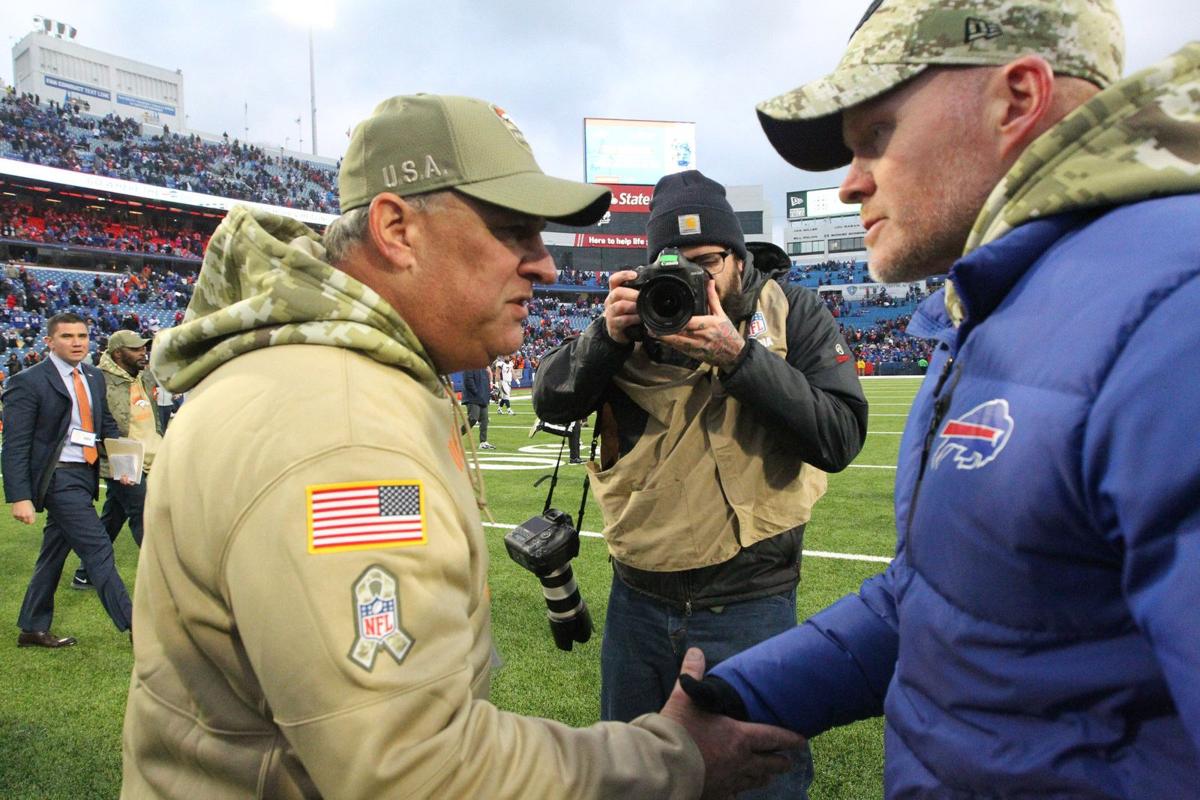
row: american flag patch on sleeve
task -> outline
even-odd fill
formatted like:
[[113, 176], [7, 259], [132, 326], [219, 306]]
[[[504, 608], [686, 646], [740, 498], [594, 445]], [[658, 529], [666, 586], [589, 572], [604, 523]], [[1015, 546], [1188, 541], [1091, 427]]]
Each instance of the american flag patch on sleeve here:
[[307, 487], [308, 548], [310, 553], [321, 553], [425, 544], [423, 487], [420, 481], [363, 482], [316, 485]]

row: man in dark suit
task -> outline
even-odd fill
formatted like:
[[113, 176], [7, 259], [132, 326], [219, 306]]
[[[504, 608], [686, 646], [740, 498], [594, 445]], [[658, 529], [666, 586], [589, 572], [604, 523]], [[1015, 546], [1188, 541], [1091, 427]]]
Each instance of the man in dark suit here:
[[5, 496], [15, 520], [32, 525], [37, 511], [47, 511], [42, 547], [19, 614], [19, 646], [63, 647], [75, 644], [75, 638], [54, 636], [50, 631], [55, 593], [69, 549], [79, 554], [106, 610], [119, 630], [131, 629], [131, 601], [115, 566], [112, 545], [93, 506], [99, 489], [98, 446], [102, 437], [119, 437], [119, 429], [105, 406], [105, 381], [99, 370], [83, 362], [88, 353], [88, 330], [83, 318], [64, 312], [49, 319], [47, 329], [48, 358], [10, 378], [3, 395], [4, 444], [0, 458]]

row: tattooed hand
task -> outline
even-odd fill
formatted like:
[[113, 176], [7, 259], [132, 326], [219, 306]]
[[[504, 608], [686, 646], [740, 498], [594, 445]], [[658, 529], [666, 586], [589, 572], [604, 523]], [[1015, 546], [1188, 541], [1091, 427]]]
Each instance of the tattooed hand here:
[[745, 340], [723, 310], [715, 286], [715, 281], [707, 281], [709, 315], [693, 317], [681, 333], [659, 337], [659, 341], [692, 358], [719, 367], [728, 367], [734, 363], [745, 345]]

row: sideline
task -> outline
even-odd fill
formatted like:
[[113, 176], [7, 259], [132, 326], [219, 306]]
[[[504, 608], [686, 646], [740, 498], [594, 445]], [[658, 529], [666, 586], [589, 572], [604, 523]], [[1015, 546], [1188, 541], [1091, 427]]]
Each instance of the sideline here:
[[[889, 563], [893, 561], [891, 557], [839, 553], [823, 551], [803, 550], [803, 555], [820, 558], [881, 563]], [[516, 526], [511, 524], [482, 522], [483, 527], [510, 530]], [[603, 538], [599, 532], [585, 530], [580, 532], [581, 537], [596, 538]]]

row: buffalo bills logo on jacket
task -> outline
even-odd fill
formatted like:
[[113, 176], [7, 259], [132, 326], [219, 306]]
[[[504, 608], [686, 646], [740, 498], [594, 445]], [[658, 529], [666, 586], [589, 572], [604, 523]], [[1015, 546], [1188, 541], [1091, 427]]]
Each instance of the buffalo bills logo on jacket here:
[[996, 399], [977, 406], [958, 418], [947, 421], [939, 433], [936, 450], [932, 462], [932, 468], [936, 469], [947, 456], [953, 456], [957, 469], [977, 469], [990, 463], [1001, 452], [1011, 436], [1015, 424], [1009, 413], [1008, 400]]

